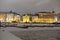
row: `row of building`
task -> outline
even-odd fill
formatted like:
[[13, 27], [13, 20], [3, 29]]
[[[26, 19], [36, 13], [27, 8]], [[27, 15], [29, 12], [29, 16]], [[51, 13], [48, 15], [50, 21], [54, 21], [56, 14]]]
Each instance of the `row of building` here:
[[42, 22], [46, 23], [59, 22], [60, 22], [60, 14], [56, 14], [54, 11], [50, 12], [39, 12], [35, 14], [25, 14], [21, 16], [21, 15], [11, 11], [9, 12], [0, 12], [0, 21], [3, 22], [14, 22], [12, 21], [19, 22], [40, 22], [44, 23]]
[[19, 22], [20, 20], [20, 15], [14, 12], [0, 12], [0, 21], [3, 22], [10, 22], [14, 21]]

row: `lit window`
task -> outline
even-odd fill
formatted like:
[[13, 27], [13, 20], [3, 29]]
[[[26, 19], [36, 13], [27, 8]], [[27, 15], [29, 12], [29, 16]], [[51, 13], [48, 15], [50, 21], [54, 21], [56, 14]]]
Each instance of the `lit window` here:
[[55, 22], [59, 21], [58, 20], [57, 16], [55, 16]]

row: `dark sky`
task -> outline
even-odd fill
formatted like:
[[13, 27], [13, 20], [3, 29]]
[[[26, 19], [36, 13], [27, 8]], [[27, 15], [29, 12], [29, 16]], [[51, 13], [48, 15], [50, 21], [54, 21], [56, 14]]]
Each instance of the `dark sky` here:
[[57, 14], [58, 13], [60, 12], [60, 0], [0, 0], [0, 11], [4, 11], [7, 12], [11, 10], [13, 10], [15, 12], [22, 14], [28, 12], [29, 13], [33, 13], [43, 11], [50, 11], [55, 10]]

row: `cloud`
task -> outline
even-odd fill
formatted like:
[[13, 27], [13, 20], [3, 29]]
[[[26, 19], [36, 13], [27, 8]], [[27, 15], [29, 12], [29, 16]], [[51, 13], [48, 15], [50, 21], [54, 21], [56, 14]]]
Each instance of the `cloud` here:
[[51, 1], [49, 0], [42, 0], [44, 1], [40, 1], [35, 5], [37, 6], [45, 4]]
[[1, 4], [0, 5], [0, 11], [7, 11], [12, 10], [19, 13], [20, 12], [21, 13], [22, 11], [22, 14], [24, 10], [24, 12], [28, 12], [31, 13], [29, 12], [33, 13], [32, 12], [45, 11], [49, 11], [53, 9], [53, 7], [56, 11], [59, 10], [60, 10], [59, 7], [60, 9], [59, 2], [60, 1], [52, 0], [0, 0]]

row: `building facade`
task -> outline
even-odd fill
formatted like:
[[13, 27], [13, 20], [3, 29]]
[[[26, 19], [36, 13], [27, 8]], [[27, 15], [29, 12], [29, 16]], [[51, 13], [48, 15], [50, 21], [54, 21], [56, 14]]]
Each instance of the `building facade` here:
[[20, 22], [20, 15], [16, 14], [18, 13], [10, 12], [0, 12], [0, 21], [3, 22], [12, 22], [13, 21]]
[[56, 14], [52, 12], [38, 12], [39, 22], [41, 22], [50, 23], [55, 22], [55, 18]]
[[18, 14], [14, 12], [0, 12], [0, 21], [3, 22], [13, 22], [13, 21], [21, 23], [20, 22], [24, 23], [27, 22], [32, 22], [45, 23], [51, 23], [56, 22], [60, 22], [60, 14], [56, 14], [55, 12], [39, 12], [33, 15], [31, 14], [25, 14], [21, 16]]

